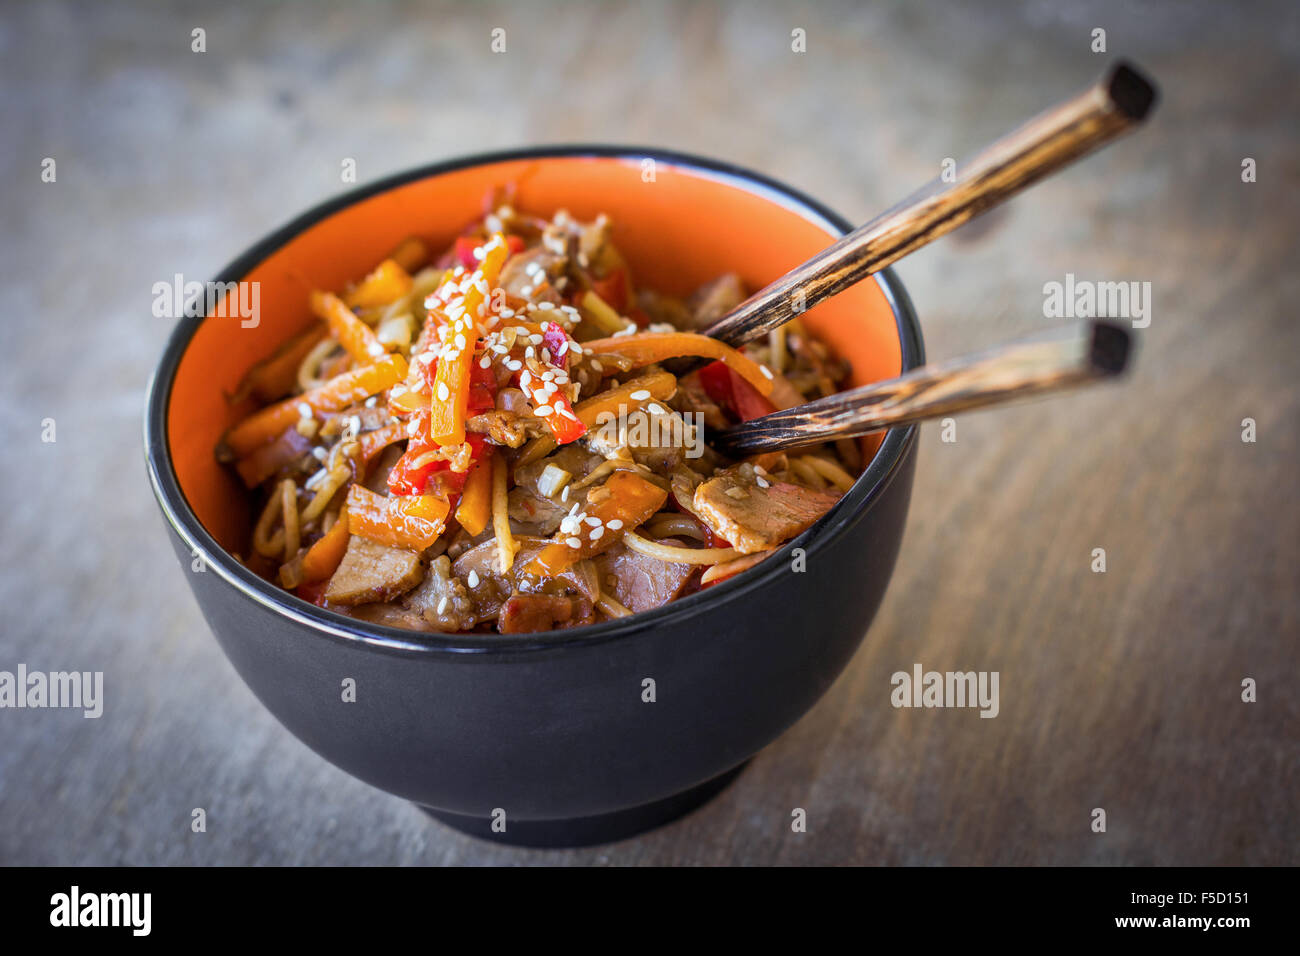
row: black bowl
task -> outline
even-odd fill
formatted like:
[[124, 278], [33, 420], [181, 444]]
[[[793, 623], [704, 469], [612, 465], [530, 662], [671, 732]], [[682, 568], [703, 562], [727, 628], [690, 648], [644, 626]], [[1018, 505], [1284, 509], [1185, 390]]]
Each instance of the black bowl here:
[[[881, 600], [899, 551], [914, 472], [916, 428], [890, 430], [854, 487], [828, 515], [761, 566], [698, 594], [621, 621], [532, 635], [430, 635], [367, 624], [314, 606], [253, 576], [227, 553], [199, 520], [181, 489], [168, 442], [168, 406], [177, 369], [202, 317], [179, 321], [151, 383], [144, 426], [148, 471], [178, 558], [188, 573], [200, 554], [207, 572], [186, 574], [205, 619], [242, 678], [277, 719], [316, 752], [365, 782], [417, 803], [454, 827], [489, 839], [528, 845], [579, 845], [621, 838], [676, 817], [720, 789], [749, 758], [797, 721], [833, 683], [860, 644]], [[482, 165], [557, 157], [653, 158], [664, 164], [758, 194], [829, 230], [844, 233], [851, 224], [790, 187], [733, 166], [664, 151], [591, 147], [550, 148], [474, 157], [413, 170], [321, 205], [259, 244], [226, 268], [217, 281], [237, 281], [278, 248], [341, 208], [412, 182]], [[898, 279], [887, 269], [876, 277], [896, 321], [904, 371], [923, 363], [922, 339], [915, 314]], [[344, 683], [355, 681], [355, 702], [344, 701]]]

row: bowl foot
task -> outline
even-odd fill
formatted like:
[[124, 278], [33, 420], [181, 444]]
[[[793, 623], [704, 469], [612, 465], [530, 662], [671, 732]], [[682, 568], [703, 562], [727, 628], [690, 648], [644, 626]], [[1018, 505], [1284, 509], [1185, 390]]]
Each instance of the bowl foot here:
[[683, 792], [661, 800], [620, 811], [594, 816], [552, 820], [507, 820], [506, 832], [493, 832], [490, 818], [458, 814], [419, 805], [422, 810], [440, 822], [466, 834], [500, 844], [542, 848], [572, 848], [613, 842], [631, 837], [670, 822], [698, 808], [726, 788], [746, 766], [747, 761], [732, 770]]

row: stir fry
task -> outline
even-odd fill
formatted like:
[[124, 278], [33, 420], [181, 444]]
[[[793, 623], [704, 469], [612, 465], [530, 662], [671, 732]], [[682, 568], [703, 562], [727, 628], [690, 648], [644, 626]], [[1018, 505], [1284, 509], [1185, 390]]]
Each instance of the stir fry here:
[[721, 275], [683, 301], [636, 286], [605, 216], [581, 223], [561, 209], [549, 221], [516, 211], [505, 200], [433, 260], [424, 241], [411, 237], [348, 289], [312, 292], [309, 304], [318, 321], [250, 370], [231, 400], [258, 407], [227, 432], [216, 451], [256, 497], [257, 518], [244, 564], [313, 603], [371, 622], [426, 631], [514, 633], [575, 626], [644, 612], [743, 572], [816, 522], [851, 485], [861, 466], [858, 445], [844, 440], [802, 452], [729, 461], [707, 445], [710, 431], [835, 392], [849, 371], [798, 320], [739, 351], [698, 332], [747, 296], [737, 275]]

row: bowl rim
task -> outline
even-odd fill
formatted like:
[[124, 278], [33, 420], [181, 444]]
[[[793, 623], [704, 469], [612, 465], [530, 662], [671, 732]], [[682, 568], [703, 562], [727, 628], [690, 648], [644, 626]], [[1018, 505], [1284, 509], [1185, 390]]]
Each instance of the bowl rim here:
[[[173, 383], [182, 357], [206, 314], [180, 317], [149, 380], [144, 411], [144, 450], [149, 480], [166, 522], [192, 554], [244, 597], [331, 640], [401, 655], [439, 654], [507, 657], [524, 652], [542, 652], [631, 638], [664, 625], [671, 625], [769, 586], [784, 569], [783, 560], [769, 561], [708, 589], [627, 618], [563, 629], [514, 635], [425, 632], [374, 624], [321, 608], [262, 579], [239, 563], [204, 529], [179, 486], [167, 441], [167, 417]], [[314, 206], [253, 244], [218, 272], [215, 283], [237, 282], [286, 243], [343, 208], [409, 183], [472, 167], [529, 159], [613, 159], [640, 164], [649, 158], [748, 192], [798, 214], [835, 236], [855, 228], [849, 221], [806, 194], [771, 177], [731, 163], [667, 149], [603, 144], [555, 144], [476, 153], [408, 169], [341, 193]], [[837, 538], [875, 503], [897, 474], [916, 437], [917, 425], [888, 429], [878, 450], [847, 494], [813, 526], [781, 547], [784, 552], [803, 547], [807, 558]], [[924, 347], [919, 322], [904, 286], [888, 267], [869, 278], [878, 283], [895, 317], [904, 373], [924, 363]]]

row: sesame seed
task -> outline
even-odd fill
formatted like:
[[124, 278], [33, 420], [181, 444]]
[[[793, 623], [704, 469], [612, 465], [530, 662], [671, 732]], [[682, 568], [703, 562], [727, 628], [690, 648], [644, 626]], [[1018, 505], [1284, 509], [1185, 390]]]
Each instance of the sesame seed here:
[[602, 522], [600, 518], [595, 516], [590, 516], [585, 518], [585, 521], [588, 526], [595, 527], [601, 526]]
[[[566, 484], [561, 493], [561, 502], [567, 502], [569, 496], [570, 490], [567, 484]], [[564, 409], [560, 409], [563, 413]]]
[[629, 397], [633, 400], [640, 401], [651, 399], [651, 393], [647, 390], [642, 389], [631, 393]]
[[566, 542], [569, 547], [575, 549], [580, 549], [582, 545], [581, 539], [574, 537], [569, 537]]
[[479, 576], [475, 570], [471, 570], [467, 578], [467, 582], [470, 588], [477, 588], [480, 582]]
[[488, 354], [484, 354], [479, 363], [479, 368], [486, 369], [490, 368], [491, 362], [491, 358]]
[[439, 382], [437, 389], [437, 396], [440, 401], [447, 401], [450, 397], [450, 392], [448, 387], [445, 382]]
[[603, 534], [605, 529], [602, 527], [596, 527], [588, 536], [590, 541], [597, 541]]
[[529, 285], [525, 285], [520, 288], [520, 293], [524, 296], [528, 296], [532, 294], [533, 290], [533, 286]]
[[544, 404], [537, 407], [534, 412], [535, 416], [540, 417], [545, 417], [554, 414], [554, 409], [549, 405]]
[[761, 476], [756, 476], [756, 482], [760, 488], [765, 488], [765, 489], [770, 487], [770, 483]]
[[766, 378], [771, 379], [775, 378], [772, 372], [766, 365], [759, 365], [760, 369], [762, 373]]
[[440, 616], [445, 612], [448, 601], [448, 595], [443, 595], [437, 607], [437, 612]]

